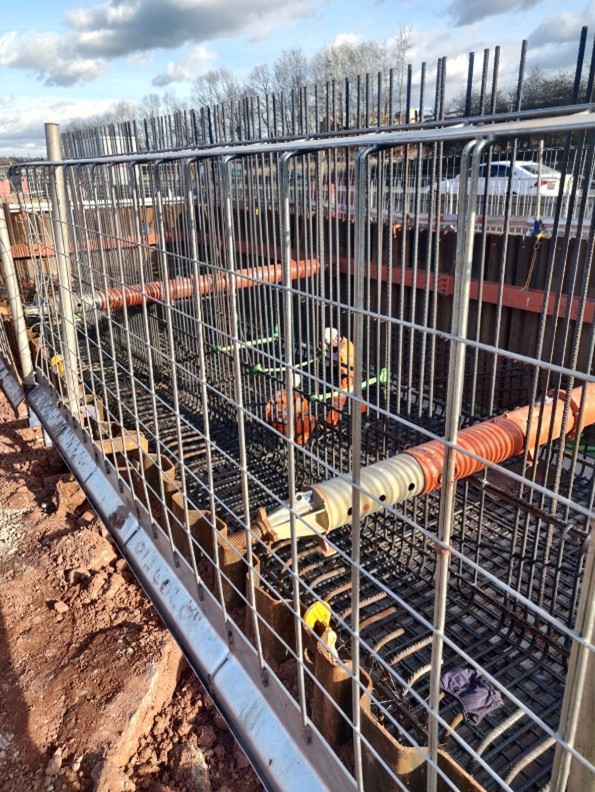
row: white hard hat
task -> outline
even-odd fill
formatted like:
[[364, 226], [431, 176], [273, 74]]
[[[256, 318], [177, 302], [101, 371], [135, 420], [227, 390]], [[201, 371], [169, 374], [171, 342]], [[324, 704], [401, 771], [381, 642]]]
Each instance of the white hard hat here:
[[332, 327], [327, 327], [324, 331], [324, 340], [325, 344], [330, 345], [339, 338], [339, 333], [337, 329]]
[[301, 378], [300, 374], [294, 372], [292, 376], [293, 378], [293, 384], [294, 388], [299, 388], [301, 384]]

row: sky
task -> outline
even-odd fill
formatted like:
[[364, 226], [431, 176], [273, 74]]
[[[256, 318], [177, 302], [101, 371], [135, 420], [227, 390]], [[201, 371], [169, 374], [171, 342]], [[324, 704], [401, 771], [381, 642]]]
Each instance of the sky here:
[[189, 98], [193, 79], [212, 68], [227, 67], [243, 79], [257, 63], [272, 63], [285, 50], [300, 46], [308, 57], [334, 41], [370, 39], [388, 40], [406, 25], [412, 28], [409, 60], [417, 74], [423, 60], [428, 63], [429, 76], [439, 56], [448, 56], [447, 74], [450, 90], [466, 81], [468, 52], [475, 51], [480, 65], [484, 49], [501, 45], [501, 85], [514, 84], [522, 39], [529, 39], [528, 65], [548, 70], [574, 69], [581, 25], [589, 25], [588, 57], [595, 28], [595, 0], [432, 0], [421, 9], [417, 0], [106, 0], [29, 0], [25, 3], [4, 1], [0, 10], [0, 156], [44, 157], [44, 121], [65, 125], [72, 120], [102, 114], [118, 101], [138, 101], [149, 93], [173, 90], [182, 99]]

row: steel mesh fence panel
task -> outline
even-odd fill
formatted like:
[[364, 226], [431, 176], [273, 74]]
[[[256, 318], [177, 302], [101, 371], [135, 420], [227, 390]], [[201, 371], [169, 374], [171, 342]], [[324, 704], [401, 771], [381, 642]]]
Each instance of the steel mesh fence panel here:
[[[253, 685], [265, 707], [278, 696], [291, 715], [291, 740], [322, 786], [367, 789], [560, 790], [593, 772], [588, 716], [592, 688], [585, 673], [592, 656], [594, 438], [595, 413], [592, 198], [578, 185], [593, 166], [593, 115], [522, 116], [515, 122], [322, 138], [298, 142], [262, 142], [193, 151], [85, 159], [21, 168], [29, 183], [63, 180], [63, 197], [40, 206], [53, 254], [35, 259], [38, 298], [43, 305], [38, 330], [38, 387], [68, 405], [83, 446], [92, 444], [98, 465], [117, 481], [151, 541], [168, 556], [168, 578], [145, 588], [160, 603], [173, 581], [218, 628], [238, 669], [256, 668]], [[480, 181], [503, 150], [513, 152], [533, 136], [556, 133], [567, 140], [561, 173], [573, 176], [552, 199], [550, 229], [537, 240], [517, 233], [511, 174], [496, 230], [485, 221], [490, 196]], [[257, 725], [235, 711], [228, 695], [229, 718], [270, 787], [280, 783], [250, 740]], [[441, 187], [446, 145], [459, 163], [459, 190], [454, 210]], [[192, 636], [180, 613], [170, 619], [182, 644]], [[215, 690], [226, 665], [220, 664], [211, 681]], [[111, 530], [123, 528], [112, 512]]]

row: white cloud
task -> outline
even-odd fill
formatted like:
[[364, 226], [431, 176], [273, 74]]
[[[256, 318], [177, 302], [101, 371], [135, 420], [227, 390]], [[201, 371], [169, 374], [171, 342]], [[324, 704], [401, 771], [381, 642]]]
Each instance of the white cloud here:
[[546, 17], [536, 29], [529, 35], [529, 42], [534, 48], [550, 44], [557, 44], [568, 42], [575, 44], [578, 40], [582, 26], [587, 25], [591, 28], [595, 23], [595, 0], [591, 1], [584, 10], [575, 12], [562, 12]]
[[77, 55], [73, 42], [68, 38], [54, 34], [40, 33], [33, 30], [26, 34], [18, 35], [14, 33], [8, 33], [0, 37], [0, 67], [17, 68], [32, 72], [48, 86], [66, 86], [89, 81], [101, 75], [105, 70], [106, 64], [98, 59], [88, 58]]
[[489, 17], [511, 12], [516, 11], [524, 11], [529, 10], [539, 5], [542, 0], [452, 0], [445, 10], [454, 18], [455, 25], [462, 26], [473, 24]]
[[332, 46], [340, 46], [344, 44], [355, 44], [359, 41], [361, 37], [353, 33], [339, 33], [337, 35], [332, 43]]
[[128, 61], [139, 67], [146, 67], [152, 62], [153, 58], [153, 54], [149, 52], [143, 53], [135, 53], [129, 56], [128, 57]]
[[45, 157], [44, 123], [58, 123], [63, 127], [72, 121], [95, 117], [107, 111], [116, 104], [114, 98], [101, 101], [87, 100], [76, 101], [62, 100], [51, 100], [36, 96], [12, 95], [7, 102], [0, 102], [2, 109], [0, 116], [0, 156], [24, 156]]
[[90, 9], [81, 10], [68, 14], [67, 20], [77, 38], [79, 51], [91, 57], [113, 58], [136, 52], [160, 48], [174, 49], [186, 43], [203, 43], [216, 38], [234, 36], [246, 32], [252, 27], [270, 23], [281, 17], [299, 18], [307, 15], [312, 5], [312, 0], [250, 0], [250, 4], [242, 0], [127, 0], [109, 0]]
[[[66, 34], [44, 33], [29, 31], [25, 34], [8, 33], [0, 37], [0, 66], [32, 72], [47, 85], [67, 86], [92, 80], [104, 72], [111, 60], [141, 55], [157, 49], [176, 49], [186, 44], [198, 45], [197, 66], [204, 60], [204, 43], [215, 39], [245, 34], [257, 39], [268, 36], [272, 30], [312, 14], [318, 0], [249, 0], [196, 0], [109, 0], [87, 9], [78, 9], [67, 14], [66, 23], [69, 30]], [[162, 84], [187, 79], [192, 60], [184, 58], [169, 64], [165, 72], [156, 78]]]
[[191, 50], [186, 56], [176, 61], [169, 61], [164, 71], [153, 79], [152, 85], [158, 87], [163, 87], [175, 82], [187, 82], [191, 81], [198, 75], [206, 71], [216, 58], [216, 54], [203, 45], [198, 45]]

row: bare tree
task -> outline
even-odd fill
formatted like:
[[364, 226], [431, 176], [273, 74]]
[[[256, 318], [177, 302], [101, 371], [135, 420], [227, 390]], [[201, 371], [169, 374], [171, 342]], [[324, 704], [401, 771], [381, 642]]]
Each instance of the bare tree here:
[[114, 123], [116, 124], [133, 121], [136, 117], [138, 113], [138, 106], [136, 102], [125, 101], [121, 101], [114, 104], [110, 110], [105, 115], [103, 123]]
[[387, 49], [385, 43], [371, 40], [347, 41], [325, 47], [314, 56], [312, 64], [312, 70], [316, 81], [322, 83], [330, 80], [341, 81], [348, 79], [352, 81], [359, 75], [368, 73], [372, 74], [385, 70], [388, 64]]
[[[334, 104], [337, 118], [330, 117], [323, 120], [323, 127], [330, 129], [340, 128], [348, 123], [359, 125], [376, 121], [378, 102], [378, 74], [386, 75], [390, 65], [390, 50], [384, 42], [369, 39], [357, 41], [345, 41], [325, 47], [314, 56], [312, 64], [312, 72], [317, 82], [322, 85], [335, 82]], [[368, 85], [369, 91], [367, 104], [372, 117], [357, 119], [353, 115], [351, 119], [344, 118], [345, 110], [344, 84], [349, 83], [351, 92], [355, 90], [360, 76], [369, 75]], [[365, 91], [365, 79], [362, 85], [360, 81], [360, 88]], [[350, 116], [356, 111], [353, 103]]]
[[219, 105], [231, 101], [236, 101], [242, 96], [242, 87], [231, 70], [224, 68], [210, 70], [196, 78], [192, 87], [192, 98], [193, 102], [196, 107]]
[[277, 99], [279, 109], [283, 108], [283, 116], [286, 125], [293, 126], [293, 112], [299, 119], [301, 112], [300, 102], [303, 88], [307, 83], [310, 69], [308, 60], [301, 48], [295, 48], [281, 52], [281, 56], [273, 64], [273, 86]]
[[168, 88], [163, 94], [162, 101], [163, 107], [165, 112], [171, 115], [184, 110], [187, 109], [188, 105], [186, 101], [180, 98], [173, 88]]
[[399, 122], [410, 119], [404, 119], [404, 115], [406, 102], [406, 80], [408, 52], [411, 46], [413, 31], [412, 26], [401, 26], [391, 41], [390, 53], [392, 62], [394, 83], [396, 86], [396, 108], [390, 108], [391, 114], [396, 112]]
[[249, 74], [244, 87], [244, 92], [248, 100], [251, 102], [255, 100], [259, 109], [260, 117], [260, 121], [263, 127], [263, 134], [269, 134], [270, 130], [270, 112], [269, 102], [274, 86], [274, 77], [271, 68], [268, 64], [257, 64]]
[[271, 68], [268, 64], [257, 64], [248, 75], [245, 85], [245, 90], [248, 95], [252, 95], [262, 99], [271, 93], [274, 87], [274, 77]]
[[139, 109], [140, 117], [145, 118], [153, 118], [158, 117], [161, 113], [162, 107], [162, 103], [160, 95], [156, 93], [151, 93], [144, 96], [139, 103]]
[[273, 68], [274, 88], [276, 92], [280, 93], [291, 94], [292, 91], [298, 90], [306, 84], [309, 74], [309, 67], [308, 60], [301, 48], [295, 48], [283, 51], [281, 55], [275, 62]]

